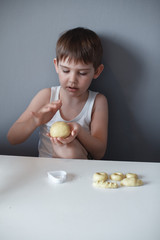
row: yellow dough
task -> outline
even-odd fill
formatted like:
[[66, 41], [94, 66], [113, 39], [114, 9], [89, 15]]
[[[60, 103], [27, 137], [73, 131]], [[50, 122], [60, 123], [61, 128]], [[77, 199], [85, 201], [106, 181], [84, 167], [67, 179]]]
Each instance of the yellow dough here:
[[[125, 176], [123, 173], [117, 172], [110, 175], [110, 179], [114, 181], [120, 181], [120, 186], [133, 187], [139, 186], [143, 185], [143, 181], [139, 179], [138, 180], [138, 175], [134, 173], [127, 173]], [[113, 182], [107, 181], [108, 177], [108, 174], [105, 172], [97, 172], [93, 174], [93, 186], [97, 188], [106, 188], [111, 189], [118, 188], [119, 186], [117, 182]]]
[[97, 172], [93, 174], [93, 181], [96, 182], [103, 181], [103, 182], [107, 180], [108, 178], [108, 177], [107, 173], [103, 172]]
[[114, 182], [110, 182], [106, 181], [108, 178], [108, 174], [105, 172], [97, 172], [93, 174], [93, 186], [97, 188], [118, 188], [118, 184]]
[[139, 186], [143, 185], [143, 184], [142, 180], [138, 179], [134, 178], [136, 177], [131, 177], [129, 178], [124, 178], [121, 182], [121, 186], [125, 186], [130, 187]]
[[118, 188], [118, 184], [115, 182], [110, 182], [106, 181], [108, 182], [100, 181], [98, 182], [93, 182], [93, 186], [99, 188]]
[[51, 126], [50, 131], [50, 135], [53, 137], [60, 137], [65, 138], [69, 136], [71, 131], [70, 132], [70, 128], [69, 126], [66, 122], [62, 122], [58, 121], [60, 122], [56, 122]]
[[137, 179], [138, 178], [137, 174], [133, 173], [127, 173], [126, 176], [126, 178], [132, 178], [132, 177]]
[[116, 173], [111, 174], [110, 179], [114, 181], [121, 181], [124, 177], [123, 173], [118, 172]]

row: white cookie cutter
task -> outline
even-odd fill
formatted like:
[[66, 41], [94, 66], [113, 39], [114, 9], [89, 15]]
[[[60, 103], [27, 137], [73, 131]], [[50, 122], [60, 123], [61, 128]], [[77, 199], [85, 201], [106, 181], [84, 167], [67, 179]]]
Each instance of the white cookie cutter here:
[[49, 172], [48, 173], [48, 178], [54, 182], [55, 183], [63, 183], [66, 179], [67, 173], [64, 171], [51, 171]]

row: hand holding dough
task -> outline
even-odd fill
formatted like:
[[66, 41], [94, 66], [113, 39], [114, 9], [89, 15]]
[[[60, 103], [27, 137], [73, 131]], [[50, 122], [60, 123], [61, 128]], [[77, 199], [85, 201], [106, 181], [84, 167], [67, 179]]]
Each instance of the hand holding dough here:
[[67, 138], [70, 134], [71, 133], [69, 125], [65, 122], [59, 121], [57, 122], [56, 122], [52, 125], [50, 129], [50, 133], [51, 137], [58, 137]]

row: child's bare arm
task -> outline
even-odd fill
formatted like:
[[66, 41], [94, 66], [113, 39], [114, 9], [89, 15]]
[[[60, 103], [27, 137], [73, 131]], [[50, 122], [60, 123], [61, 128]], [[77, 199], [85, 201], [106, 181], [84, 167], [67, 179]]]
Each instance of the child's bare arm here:
[[33, 132], [37, 127], [47, 122], [53, 117], [56, 112], [61, 106], [61, 102], [59, 101], [53, 103], [49, 103], [50, 99], [50, 89], [43, 89], [35, 96], [25, 111], [19, 118], [12, 126], [9, 131], [7, 136], [10, 143], [13, 144], [18, 144], [24, 142]]
[[92, 115], [92, 119], [90, 129], [91, 127], [91, 133], [88, 133], [85, 129], [80, 126], [79, 132], [77, 136], [78, 139], [85, 148], [92, 156], [95, 159], [100, 159], [104, 156], [106, 149], [107, 144], [108, 128], [108, 104], [106, 99], [104, 95], [99, 94], [96, 98], [94, 106], [94, 110]]

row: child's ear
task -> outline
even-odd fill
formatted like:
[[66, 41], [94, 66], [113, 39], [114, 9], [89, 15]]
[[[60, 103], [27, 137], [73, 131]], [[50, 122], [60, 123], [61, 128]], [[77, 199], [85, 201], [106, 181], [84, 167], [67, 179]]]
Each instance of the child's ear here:
[[53, 61], [55, 68], [55, 69], [58, 74], [58, 66], [57, 59], [55, 57]]
[[94, 77], [92, 78], [97, 79], [102, 72], [104, 68], [104, 65], [103, 64], [99, 65], [99, 66], [95, 72]]

